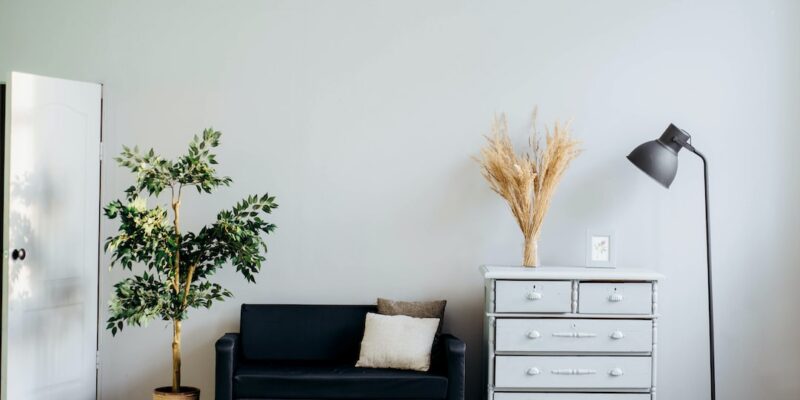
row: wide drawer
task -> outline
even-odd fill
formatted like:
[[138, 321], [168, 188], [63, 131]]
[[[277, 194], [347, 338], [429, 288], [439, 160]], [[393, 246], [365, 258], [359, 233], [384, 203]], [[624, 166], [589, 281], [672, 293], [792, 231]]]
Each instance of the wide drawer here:
[[652, 352], [652, 320], [611, 320], [589, 319], [516, 319], [498, 318], [496, 322], [496, 351], [545, 352]]
[[579, 301], [578, 312], [584, 314], [652, 314], [652, 283], [580, 283], [579, 288]]
[[527, 388], [548, 389], [552, 388], [571, 389], [648, 389], [651, 384], [651, 358], [646, 356], [632, 357], [607, 356], [603, 357], [585, 356], [497, 356], [495, 366], [495, 388]]
[[495, 312], [527, 312], [550, 313], [567, 313], [571, 311], [571, 303], [572, 281], [495, 281]]
[[508, 393], [498, 392], [494, 394], [494, 400], [651, 400], [651, 394], [633, 393]]

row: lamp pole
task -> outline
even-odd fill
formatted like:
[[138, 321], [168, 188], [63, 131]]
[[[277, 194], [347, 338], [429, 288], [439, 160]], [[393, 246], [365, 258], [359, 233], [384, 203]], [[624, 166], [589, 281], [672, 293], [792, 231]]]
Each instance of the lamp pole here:
[[708, 164], [706, 157], [699, 151], [692, 146], [688, 141], [676, 138], [676, 141], [700, 158], [703, 164], [704, 178], [705, 223], [706, 247], [707, 269], [707, 282], [709, 329], [710, 374], [710, 386], [711, 400], [715, 400], [715, 359], [714, 326], [713, 299], [711, 242], [710, 225], [709, 189]]

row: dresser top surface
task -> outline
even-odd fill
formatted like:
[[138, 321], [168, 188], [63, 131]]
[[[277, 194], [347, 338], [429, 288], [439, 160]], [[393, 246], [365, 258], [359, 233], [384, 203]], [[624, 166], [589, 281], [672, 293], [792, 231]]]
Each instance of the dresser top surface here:
[[503, 266], [485, 265], [479, 268], [485, 279], [498, 279], [521, 280], [533, 279], [546, 280], [574, 280], [619, 281], [657, 281], [663, 279], [663, 275], [656, 272], [644, 269], [624, 268], [599, 268], [577, 267], [542, 266], [534, 268], [529, 268], [518, 266]]

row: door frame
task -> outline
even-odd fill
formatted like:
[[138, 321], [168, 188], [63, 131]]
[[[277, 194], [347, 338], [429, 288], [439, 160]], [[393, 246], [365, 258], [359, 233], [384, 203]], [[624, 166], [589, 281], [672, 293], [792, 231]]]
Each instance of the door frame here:
[[103, 218], [103, 198], [102, 193], [103, 167], [105, 156], [104, 140], [105, 98], [105, 83], [99, 83], [101, 88], [100, 99], [100, 120], [99, 145], [100, 147], [98, 165], [98, 196], [97, 203], [98, 207], [97, 212], [99, 216], [98, 220], [97, 235], [97, 282], [96, 309], [96, 347], [95, 351], [96, 357], [95, 382], [95, 399], [101, 399], [100, 392], [100, 337], [102, 324], [101, 317], [101, 281], [102, 277], [101, 273], [101, 269], [103, 251], [102, 232], [101, 233]]
[[7, 386], [6, 379], [7, 361], [5, 356], [7, 347], [6, 338], [3, 332], [7, 323], [7, 282], [5, 278], [8, 274], [8, 239], [6, 233], [8, 230], [8, 208], [7, 208], [9, 192], [8, 187], [8, 157], [6, 153], [8, 138], [6, 133], [9, 129], [9, 122], [6, 116], [6, 94], [11, 86], [0, 80], [0, 154], [2, 154], [2, 164], [0, 172], [3, 177], [3, 192], [1, 204], [2, 204], [2, 221], [3, 229], [0, 233], [2, 240], [2, 268], [0, 275], [0, 400], [6, 400], [6, 390]]

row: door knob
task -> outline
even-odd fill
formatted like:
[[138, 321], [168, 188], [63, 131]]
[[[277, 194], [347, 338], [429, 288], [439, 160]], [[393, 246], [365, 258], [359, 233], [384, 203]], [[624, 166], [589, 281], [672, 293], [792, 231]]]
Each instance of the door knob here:
[[13, 260], [24, 260], [26, 257], [26, 253], [25, 249], [21, 248], [19, 249], [14, 249], [11, 254], [12, 261]]

